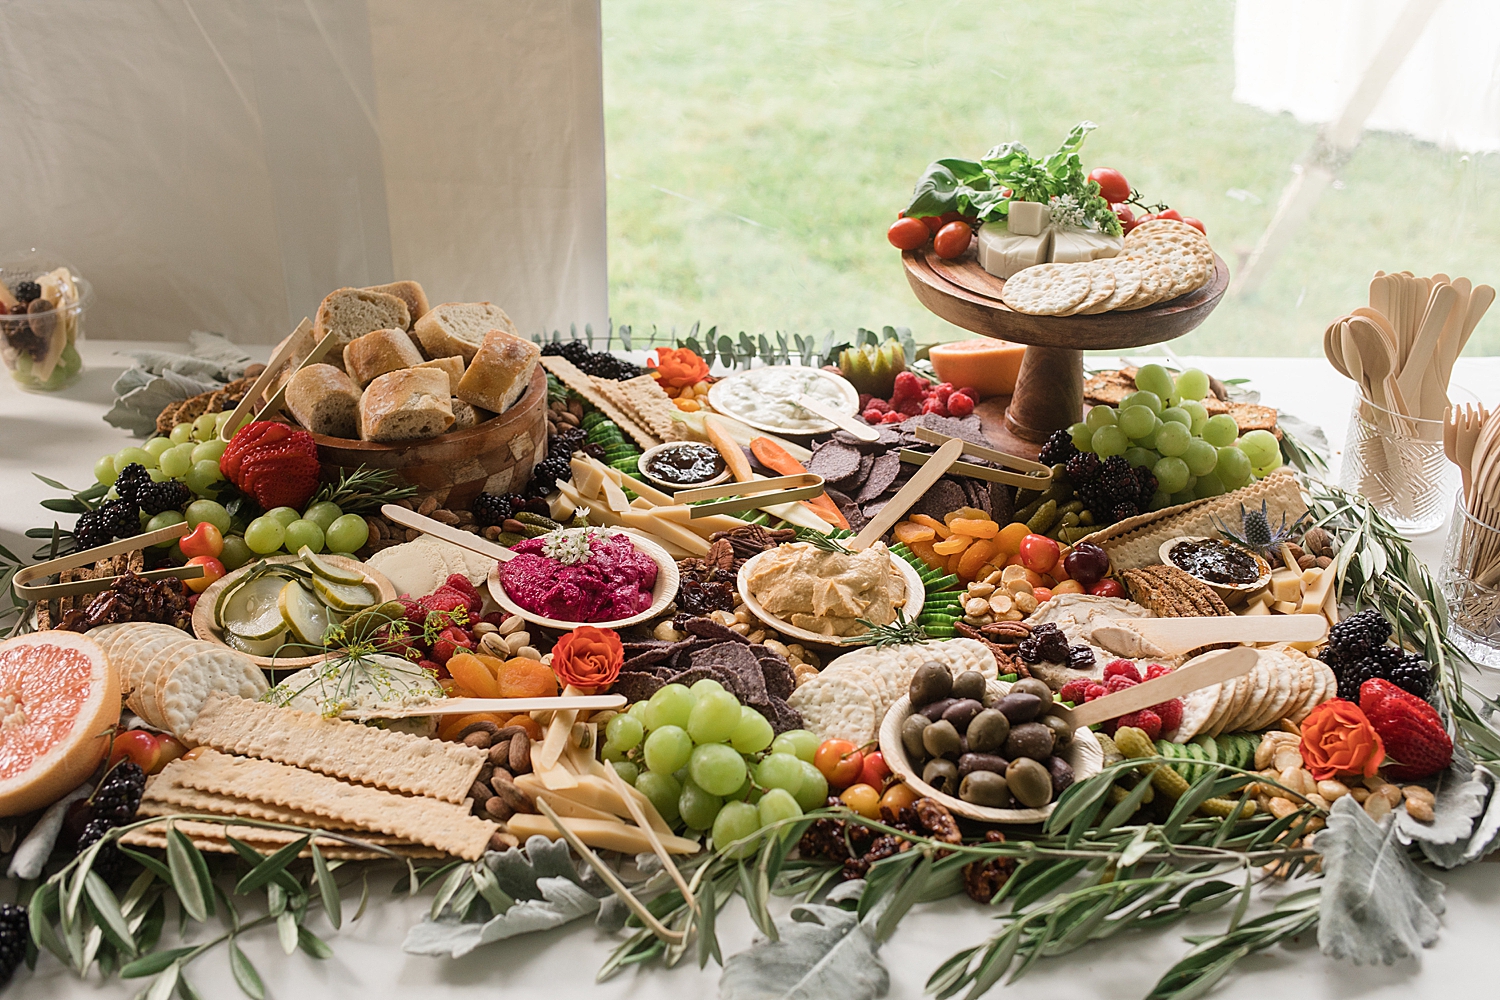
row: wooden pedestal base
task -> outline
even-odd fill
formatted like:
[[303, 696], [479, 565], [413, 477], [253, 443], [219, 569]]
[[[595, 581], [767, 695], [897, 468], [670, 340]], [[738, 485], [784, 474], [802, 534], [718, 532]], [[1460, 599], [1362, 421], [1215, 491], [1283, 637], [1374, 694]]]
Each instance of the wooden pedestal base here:
[[1081, 419], [1083, 400], [1083, 354], [1080, 350], [1033, 345], [1026, 348], [1018, 375], [1016, 389], [1005, 415], [1006, 426], [1013, 435], [1040, 444], [1055, 430], [1067, 427]]

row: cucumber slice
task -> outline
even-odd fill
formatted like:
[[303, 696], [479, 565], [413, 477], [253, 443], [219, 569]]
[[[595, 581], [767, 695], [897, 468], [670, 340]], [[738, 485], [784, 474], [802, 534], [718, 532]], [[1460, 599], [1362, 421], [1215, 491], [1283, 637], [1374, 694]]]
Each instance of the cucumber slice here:
[[330, 623], [329, 610], [297, 581], [287, 583], [280, 591], [278, 605], [286, 626], [290, 628], [298, 641], [311, 645], [321, 646]]
[[[274, 657], [291, 638], [290, 634], [284, 631], [284, 623], [283, 630], [267, 639], [250, 639], [229, 631], [224, 632], [225, 643], [236, 650], [253, 656]], [[301, 655], [294, 653], [290, 655]]]
[[378, 598], [373, 588], [366, 585], [350, 585], [331, 582], [315, 575], [311, 581], [315, 595], [332, 610], [348, 613], [359, 611], [375, 603]]
[[1199, 746], [1203, 749], [1207, 760], [1211, 762], [1218, 762], [1220, 759], [1220, 750], [1215, 739], [1210, 736], [1204, 735], [1195, 738], [1191, 742]]
[[360, 571], [337, 566], [313, 552], [310, 547], [303, 545], [297, 553], [302, 562], [315, 574], [333, 583], [359, 585], [366, 583], [366, 577]]
[[284, 633], [287, 627], [279, 608], [279, 596], [285, 583], [281, 577], [269, 574], [257, 577], [234, 589], [228, 600], [223, 602], [216, 615], [218, 627], [252, 642], [270, 640]]

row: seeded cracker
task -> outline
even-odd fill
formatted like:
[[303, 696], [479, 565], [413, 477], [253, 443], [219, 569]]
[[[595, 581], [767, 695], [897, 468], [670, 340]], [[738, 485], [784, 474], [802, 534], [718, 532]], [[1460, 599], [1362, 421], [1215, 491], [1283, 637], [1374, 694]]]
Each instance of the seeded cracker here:
[[230, 794], [299, 810], [416, 842], [471, 861], [482, 856], [497, 825], [471, 815], [464, 806], [419, 796], [406, 796], [348, 783], [283, 764], [228, 755], [209, 750], [196, 758], [173, 763], [182, 766], [177, 780], [186, 787], [222, 794]]
[[475, 748], [372, 727], [217, 694], [210, 696], [186, 736], [186, 742], [226, 752], [272, 760], [372, 786], [457, 803], [463, 802], [485, 759], [485, 753]]

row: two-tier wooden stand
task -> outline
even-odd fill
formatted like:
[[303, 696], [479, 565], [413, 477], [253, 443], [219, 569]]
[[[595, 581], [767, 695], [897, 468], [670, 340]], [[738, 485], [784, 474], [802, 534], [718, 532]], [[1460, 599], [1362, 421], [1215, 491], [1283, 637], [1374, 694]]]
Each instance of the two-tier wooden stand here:
[[1000, 300], [1005, 281], [982, 270], [972, 248], [964, 256], [948, 261], [921, 249], [902, 253], [907, 279], [919, 301], [938, 316], [974, 333], [1027, 345], [1013, 396], [985, 400], [976, 410], [984, 421], [986, 436], [1001, 450], [1033, 458], [1048, 435], [1081, 419], [1083, 408], [1083, 351], [1135, 348], [1175, 339], [1200, 325], [1220, 301], [1230, 281], [1227, 266], [1216, 254], [1214, 273], [1207, 284], [1192, 293], [1144, 309], [1075, 316], [1035, 316], [1013, 311]]

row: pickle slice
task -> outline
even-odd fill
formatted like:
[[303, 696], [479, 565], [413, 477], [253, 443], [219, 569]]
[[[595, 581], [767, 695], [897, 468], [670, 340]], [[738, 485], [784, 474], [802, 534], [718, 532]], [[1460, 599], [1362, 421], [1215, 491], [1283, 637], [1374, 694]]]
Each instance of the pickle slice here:
[[279, 596], [279, 610], [285, 626], [290, 628], [298, 641], [305, 644], [320, 646], [330, 622], [328, 609], [298, 581], [291, 581], [281, 588]]
[[279, 598], [284, 581], [277, 576], [265, 575], [251, 580], [236, 588], [217, 610], [220, 627], [245, 639], [254, 641], [271, 639], [285, 632], [287, 627], [279, 607]]
[[298, 556], [302, 561], [314, 574], [333, 583], [352, 585], [360, 585], [366, 583], [366, 577], [360, 571], [337, 566], [312, 551], [310, 547], [303, 545], [298, 552]]

